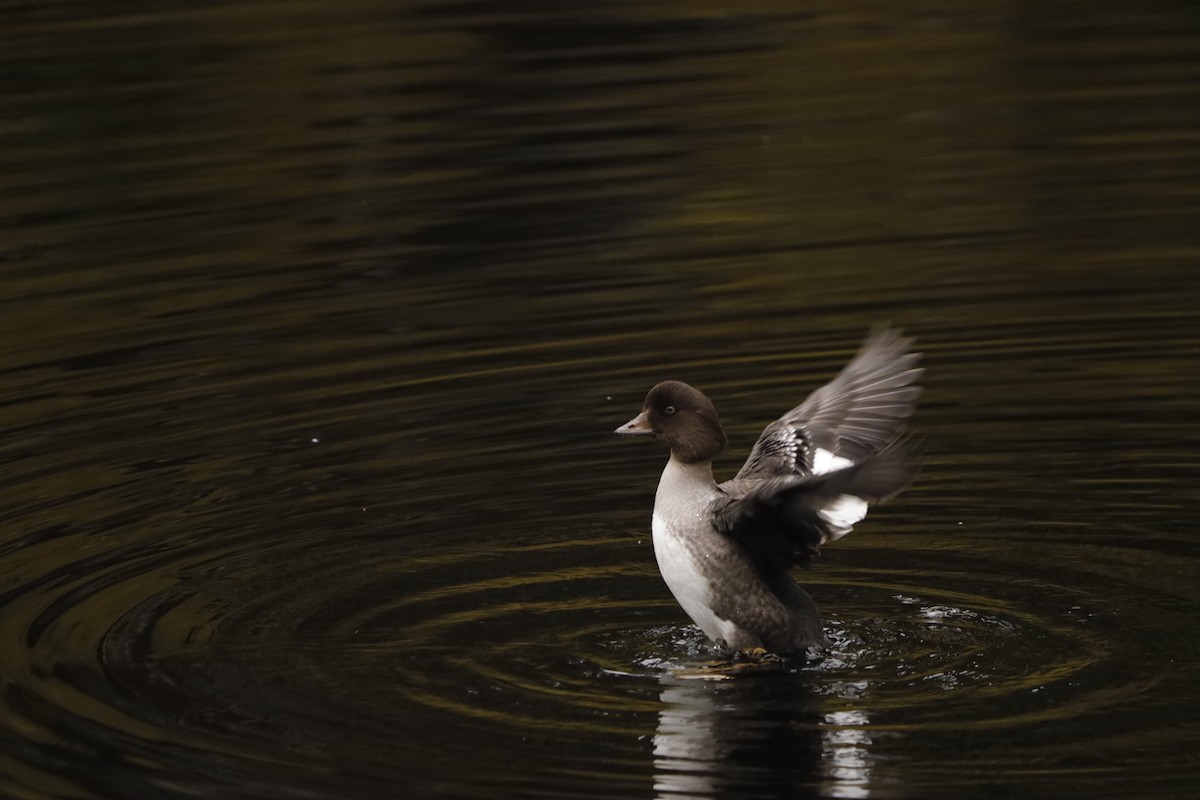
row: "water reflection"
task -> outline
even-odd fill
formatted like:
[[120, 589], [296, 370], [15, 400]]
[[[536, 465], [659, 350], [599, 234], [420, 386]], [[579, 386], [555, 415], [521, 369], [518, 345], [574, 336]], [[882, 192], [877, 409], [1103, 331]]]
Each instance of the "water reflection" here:
[[[869, 713], [860, 708], [831, 711], [827, 707], [843, 702], [818, 690], [806, 668], [793, 666], [775, 674], [715, 680], [716, 675], [682, 678], [675, 674], [662, 675], [658, 724], [654, 739], [655, 791], [657, 797], [817, 797], [864, 798], [880, 791], [881, 786], [873, 782]], [[894, 781], [887, 789], [896, 791]]]
[[782, 674], [734, 678], [719, 681], [663, 676], [658, 727], [654, 737], [655, 792], [657, 797], [737, 797], [749, 794], [764, 797], [795, 797], [820, 796], [820, 788], [814, 780], [827, 756], [819, 709], [821, 701], [804, 678]]
[[870, 753], [871, 738], [867, 730], [869, 718], [866, 712], [861, 710], [848, 710], [829, 713], [824, 716], [823, 748], [824, 758], [823, 771], [827, 778], [821, 785], [822, 795], [841, 798], [864, 798], [870, 795]]

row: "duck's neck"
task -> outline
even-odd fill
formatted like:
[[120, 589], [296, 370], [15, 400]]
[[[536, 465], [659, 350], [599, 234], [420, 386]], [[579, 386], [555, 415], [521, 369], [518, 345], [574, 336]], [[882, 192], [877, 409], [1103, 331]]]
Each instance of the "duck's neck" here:
[[688, 463], [680, 460], [673, 453], [662, 473], [656, 499], [656, 508], [666, 505], [696, 507], [711, 501], [714, 496], [720, 493], [714, 480], [711, 461], [703, 461]]

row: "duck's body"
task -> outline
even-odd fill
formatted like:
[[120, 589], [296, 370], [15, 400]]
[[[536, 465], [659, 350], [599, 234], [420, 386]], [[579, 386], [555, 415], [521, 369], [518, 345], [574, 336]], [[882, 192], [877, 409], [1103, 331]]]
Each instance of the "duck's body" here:
[[805, 562], [823, 544], [844, 535], [865, 515], [868, 502], [885, 499], [903, 489], [912, 478], [912, 459], [895, 444], [919, 394], [917, 356], [908, 352], [910, 341], [893, 330], [874, 332], [840, 375], [765, 430], [736, 478], [718, 485], [713, 478], [711, 460], [725, 445], [725, 436], [710, 400], [696, 389], [673, 380], [652, 388], [641, 414], [616, 431], [623, 434], [651, 435], [671, 446], [671, 455], [657, 489], [652, 526], [655, 554], [663, 578], [681, 606], [708, 637], [733, 650], [787, 654], [828, 644], [815, 602], [789, 575], [793, 564]]
[[819, 615], [812, 599], [787, 575], [772, 588], [739, 543], [717, 529], [708, 518], [709, 511], [729, 501], [730, 495], [714, 482], [710, 462], [688, 465], [672, 456], [664, 470], [656, 496], [652, 527], [655, 556], [665, 582], [683, 609], [710, 639], [738, 651], [762, 649], [780, 654], [825, 642]]

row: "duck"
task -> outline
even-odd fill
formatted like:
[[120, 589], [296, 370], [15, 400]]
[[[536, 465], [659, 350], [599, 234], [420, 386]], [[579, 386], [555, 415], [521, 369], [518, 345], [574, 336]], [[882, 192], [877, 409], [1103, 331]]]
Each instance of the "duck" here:
[[916, 474], [918, 460], [905, 429], [920, 394], [920, 354], [912, 352], [913, 340], [900, 329], [880, 326], [871, 330], [854, 356], [834, 379], [812, 392], [805, 401], [766, 426], [737, 475], [719, 485], [713, 477], [713, 458], [726, 449], [727, 437], [712, 401], [698, 389], [678, 380], [661, 381], [650, 390], [638, 415], [614, 431], [621, 436], [654, 438], [671, 451], [656, 491], [651, 527], [654, 553], [661, 575], [680, 607], [711, 641], [737, 655], [783, 657], [823, 651], [831, 645], [815, 600], [793, 579], [793, 567], [808, 566], [821, 547], [848, 534], [865, 517], [869, 506], [892, 498], [909, 486]]

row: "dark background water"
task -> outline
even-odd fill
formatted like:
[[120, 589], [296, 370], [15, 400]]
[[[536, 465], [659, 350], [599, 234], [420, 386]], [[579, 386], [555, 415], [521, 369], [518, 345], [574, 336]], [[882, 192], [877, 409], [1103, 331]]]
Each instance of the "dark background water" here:
[[[1198, 359], [1200, 348], [1200, 17], [1193, 3], [600, 3], [382, 2], [0, 3], [0, 330], [0, 796], [17, 798], [360, 797], [1190, 797], [1199, 792]], [[733, 473], [761, 427], [837, 371], [871, 323], [904, 325], [925, 352], [927, 390], [915, 423], [929, 453], [920, 482], [824, 554], [805, 578], [838, 644], [827, 658], [779, 673], [714, 683], [677, 677], [714, 655], [660, 584], [648, 540], [649, 509], [664, 453], [610, 436], [656, 380], [682, 377], [714, 396], [732, 438], [717, 472]]]

